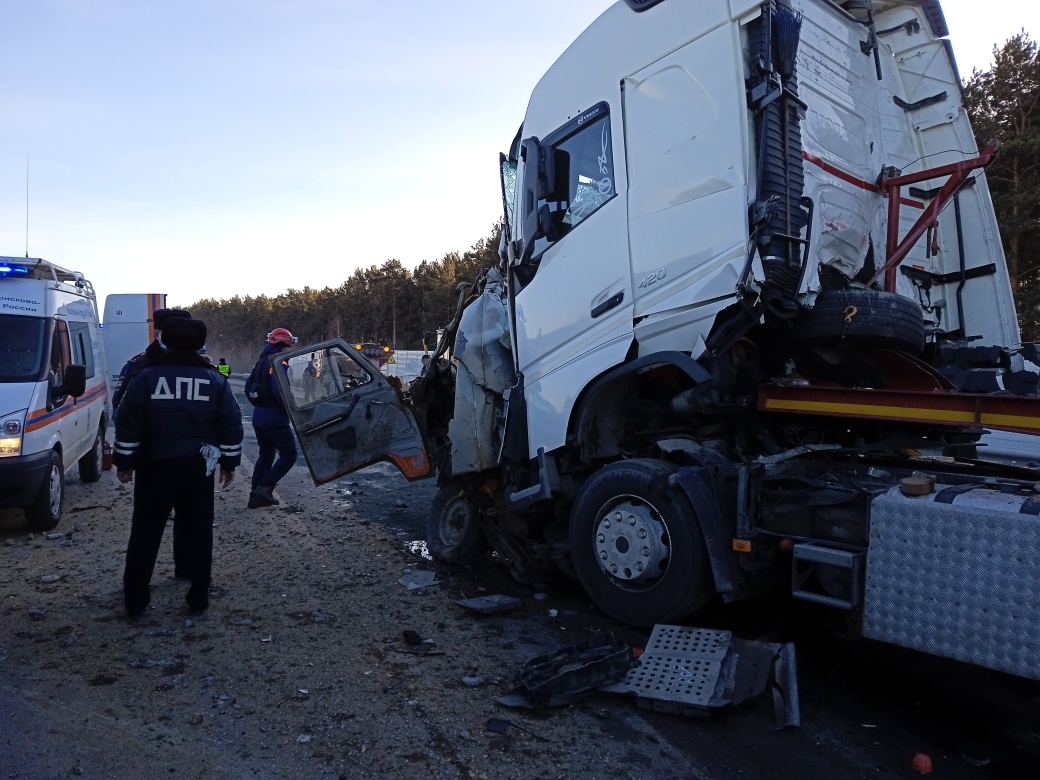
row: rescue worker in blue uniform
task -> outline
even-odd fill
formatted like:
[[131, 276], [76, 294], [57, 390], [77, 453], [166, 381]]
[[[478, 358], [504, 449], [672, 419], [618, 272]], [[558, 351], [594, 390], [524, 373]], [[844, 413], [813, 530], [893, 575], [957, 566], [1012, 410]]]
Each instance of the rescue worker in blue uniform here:
[[[118, 416], [117, 412], [131, 379], [149, 366], [163, 354], [164, 348], [161, 341], [161, 332], [166, 323], [175, 318], [191, 319], [190, 311], [179, 309], [162, 308], [155, 311], [152, 316], [155, 338], [144, 351], [132, 357], [125, 363], [116, 380], [112, 401], [114, 415]], [[186, 546], [186, 536], [183, 530], [183, 524], [179, 522], [175, 513], [173, 520], [173, 551], [175, 578], [185, 580], [189, 579]]]
[[274, 374], [275, 364], [292, 379], [287, 365], [272, 356], [290, 350], [297, 340], [286, 328], [276, 328], [270, 333], [258, 361], [246, 382], [245, 391], [247, 398], [253, 406], [252, 421], [259, 449], [259, 453], [252, 475], [252, 489], [246, 507], [253, 508], [272, 506], [279, 503], [273, 492], [276, 485], [292, 468], [297, 458], [296, 444], [282, 394]]
[[134, 481], [134, 510], [124, 573], [124, 600], [129, 617], [140, 616], [150, 602], [150, 582], [166, 522], [172, 507], [177, 506], [178, 520], [184, 524], [191, 585], [186, 597], [190, 612], [197, 614], [207, 610], [211, 572], [214, 505], [214, 471], [219, 462], [221, 486], [229, 487], [240, 464], [243, 431], [240, 408], [226, 379], [208, 365], [197, 352], [206, 339], [206, 327], [201, 321], [181, 318], [169, 320], [161, 335], [166, 350], [129, 382], [117, 417], [114, 462], [120, 482]]

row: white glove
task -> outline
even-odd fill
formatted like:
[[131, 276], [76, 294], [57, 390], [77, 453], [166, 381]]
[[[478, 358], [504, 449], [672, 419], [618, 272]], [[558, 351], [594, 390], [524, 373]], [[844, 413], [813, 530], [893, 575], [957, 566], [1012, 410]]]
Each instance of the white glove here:
[[200, 450], [200, 454], [206, 462], [206, 476], [211, 476], [216, 470], [221, 455], [221, 451], [218, 447], [207, 444], [203, 444]]

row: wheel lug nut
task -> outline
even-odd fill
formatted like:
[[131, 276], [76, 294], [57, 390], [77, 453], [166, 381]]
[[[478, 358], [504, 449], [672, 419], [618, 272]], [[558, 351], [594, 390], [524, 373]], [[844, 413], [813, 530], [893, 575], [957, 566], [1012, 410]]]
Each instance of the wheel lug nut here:
[[607, 529], [611, 528], [611, 524], [609, 520], [604, 520], [602, 524], [602, 528]]
[[629, 515], [628, 519], [629, 525], [634, 526], [636, 523], [636, 517], [633, 515]]
[[597, 542], [601, 544], [605, 543], [605, 535], [601, 533], [597, 537]]
[[644, 566], [642, 562], [636, 562], [635, 567], [637, 571], [642, 572], [644, 570]]
[[616, 564], [612, 564], [610, 568], [612, 573], [616, 574], [618, 571], [618, 567]]
[[616, 512], [614, 516], [614, 520], [620, 522], [623, 518], [621, 513], [620, 512]]
[[605, 560], [608, 558], [608, 554], [606, 550], [601, 550], [599, 554], [599, 556], [601, 560]]
[[643, 539], [647, 538], [648, 535], [646, 529], [640, 529], [638, 533], [639, 538]]
[[644, 557], [649, 557], [650, 555], [650, 548], [645, 546], [641, 548], [641, 552]]

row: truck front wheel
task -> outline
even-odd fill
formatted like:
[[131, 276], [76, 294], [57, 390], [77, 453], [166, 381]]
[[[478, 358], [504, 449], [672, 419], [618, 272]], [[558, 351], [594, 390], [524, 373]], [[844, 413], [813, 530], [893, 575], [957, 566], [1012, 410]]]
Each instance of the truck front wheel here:
[[695, 513], [682, 493], [668, 485], [668, 477], [677, 469], [669, 463], [649, 459], [632, 459], [611, 464], [594, 473], [580, 489], [571, 512], [569, 535], [572, 561], [577, 577], [597, 607], [611, 617], [629, 625], [644, 626], [677, 621], [693, 613], [713, 595], [705, 546]]
[[447, 564], [462, 564], [474, 562], [487, 547], [486, 540], [480, 527], [481, 515], [473, 505], [461, 480], [453, 480], [439, 492], [432, 504], [426, 530], [428, 552], [433, 559]]

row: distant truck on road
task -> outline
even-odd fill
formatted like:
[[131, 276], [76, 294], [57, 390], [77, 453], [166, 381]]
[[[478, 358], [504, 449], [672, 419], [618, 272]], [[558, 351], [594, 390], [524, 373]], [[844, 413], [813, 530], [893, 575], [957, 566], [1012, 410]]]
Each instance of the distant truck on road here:
[[939, 0], [627, 0], [614, 4], [574, 41], [536, 85], [520, 129], [500, 159], [504, 228], [499, 262], [465, 291], [425, 374], [399, 395], [358, 347], [331, 340], [278, 356], [293, 365], [317, 351], [339, 372], [321, 398], [308, 398], [276, 371], [314, 481], [324, 483], [381, 459], [395, 463], [409, 480], [436, 475], [441, 490], [431, 509], [426, 540], [433, 558], [455, 564], [476, 559], [490, 543], [516, 579], [533, 583], [560, 572], [577, 579], [605, 614], [641, 627], [684, 620], [711, 600], [736, 601], [775, 591], [850, 614], [864, 636], [1040, 680], [1040, 469], [979, 460], [976, 445], [987, 429], [1040, 434], [1036, 344], [1023, 344], [985, 173], [998, 144], [976, 147]]

